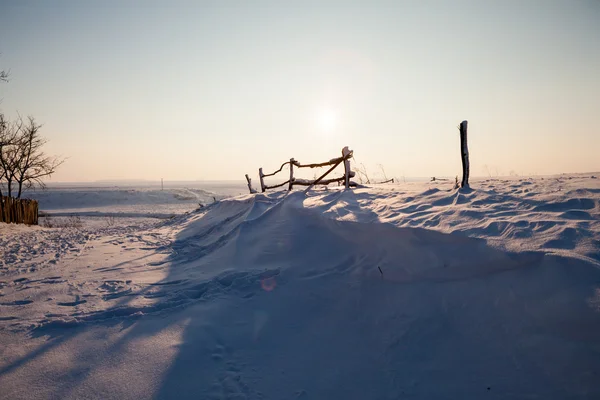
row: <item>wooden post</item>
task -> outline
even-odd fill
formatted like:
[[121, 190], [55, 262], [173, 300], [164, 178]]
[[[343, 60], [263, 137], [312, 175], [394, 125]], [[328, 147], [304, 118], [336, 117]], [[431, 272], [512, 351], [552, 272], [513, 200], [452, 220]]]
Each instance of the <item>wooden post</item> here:
[[349, 160], [345, 160], [344, 162], [345, 174], [345, 180], [344, 178], [345, 184], [345, 188], [348, 189], [349, 187], [349, 176], [350, 168], [349, 164], [350, 164]]
[[295, 162], [294, 158], [291, 158], [290, 161], [290, 174], [288, 190], [291, 191], [293, 187], [293, 179], [294, 181], [293, 172], [294, 162]]
[[461, 158], [462, 162], [463, 174], [461, 185], [461, 187], [470, 187], [468, 182], [470, 170], [469, 159], [468, 147], [467, 142], [467, 128], [468, 122], [465, 120], [461, 122], [460, 127], [461, 152]]
[[347, 157], [344, 161], [345, 175], [344, 180], [345, 184], [345, 188], [348, 189], [349, 188], [350, 178], [350, 163], [348, 155], [352, 153], [351, 152], [348, 148], [347, 146], [342, 149], [342, 155], [343, 157]]
[[251, 183], [251, 178], [249, 178], [248, 174], [245, 174], [246, 180], [247, 178], [247, 184], [251, 195], [252, 194], [257, 192], [252, 188]]
[[265, 192], [265, 187], [264, 180], [263, 169], [261, 168], [259, 168], [259, 175], [261, 188], [261, 192]]

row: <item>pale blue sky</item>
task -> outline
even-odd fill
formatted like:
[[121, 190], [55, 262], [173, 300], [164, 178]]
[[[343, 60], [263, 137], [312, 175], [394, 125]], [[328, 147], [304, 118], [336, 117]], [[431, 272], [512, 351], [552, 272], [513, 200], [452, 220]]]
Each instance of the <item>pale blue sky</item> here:
[[220, 1], [207, 2], [39, 1], [0, 1], [0, 69], [11, 69], [11, 82], [0, 85], [1, 110], [10, 116], [31, 114], [44, 124], [43, 132], [50, 141], [48, 151], [70, 157], [53, 181], [89, 181], [99, 179], [240, 179], [262, 166], [271, 171], [291, 156], [308, 163], [334, 158], [346, 144], [355, 150], [356, 159], [375, 172], [376, 164], [383, 164], [389, 176], [435, 176], [460, 174], [458, 123], [468, 119], [473, 176], [497, 173], [541, 174], [600, 171], [600, 0], [514, 0], [345, 2], [309, 1]]

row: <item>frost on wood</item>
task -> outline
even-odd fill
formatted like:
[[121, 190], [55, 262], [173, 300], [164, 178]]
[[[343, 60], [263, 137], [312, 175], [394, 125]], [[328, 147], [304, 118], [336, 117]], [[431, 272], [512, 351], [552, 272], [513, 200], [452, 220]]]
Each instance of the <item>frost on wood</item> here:
[[342, 156], [345, 157], [349, 156], [352, 152], [349, 148], [350, 147], [346, 146], [342, 149]]
[[[356, 175], [351, 169], [349, 159], [352, 158], [353, 151], [346, 146], [342, 150], [342, 156], [321, 163], [303, 164], [293, 158], [283, 163], [279, 169], [269, 174], [264, 174], [262, 166], [259, 170], [259, 175], [261, 190], [262, 193], [267, 189], [274, 189], [288, 184], [288, 190], [292, 190], [294, 185], [310, 185], [308, 191], [313, 185], [320, 184], [326, 185], [330, 183], [344, 181], [346, 188], [357, 185], [349, 180]], [[294, 178], [294, 167], [299, 168], [316, 168], [330, 166], [329, 170], [316, 180], [310, 181]], [[264, 178], [276, 175], [283, 170], [286, 165], [289, 165], [289, 179], [284, 182], [270, 186], [265, 184]], [[343, 162], [345, 171], [344, 176], [336, 178], [323, 179], [330, 173]], [[251, 194], [253, 189], [249, 186]]]
[[349, 189], [350, 183], [350, 178], [355, 176], [354, 172], [351, 171], [350, 163], [349, 159], [352, 155], [353, 152], [347, 147], [349, 146], [345, 146], [342, 150], [342, 155], [344, 159], [345, 177], [345, 187]]

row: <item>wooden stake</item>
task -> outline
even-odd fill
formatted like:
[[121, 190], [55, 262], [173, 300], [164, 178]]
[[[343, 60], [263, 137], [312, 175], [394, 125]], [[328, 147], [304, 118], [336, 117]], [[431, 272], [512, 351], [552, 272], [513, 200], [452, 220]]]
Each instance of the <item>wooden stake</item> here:
[[345, 177], [345, 188], [347, 189], [349, 188], [350, 176], [349, 178], [350, 168], [350, 162], [347, 158], [345, 161], [344, 159]]
[[469, 159], [469, 155], [467, 141], [467, 128], [468, 122], [465, 120], [461, 122], [460, 127], [461, 152], [461, 158], [463, 170], [463, 175], [461, 185], [461, 187], [469, 187], [469, 183], [468, 183], [470, 171]]
[[251, 194], [255, 193], [255, 190], [252, 188], [251, 183], [251, 178], [249, 178], [248, 174], [245, 174], [246, 180], [247, 178], [247, 183], [250, 193]]
[[293, 180], [294, 182], [293, 172], [294, 162], [295, 162], [294, 158], [291, 158], [290, 161], [290, 172], [289, 185], [288, 190], [291, 191], [293, 187]]
[[345, 188], [348, 189], [350, 185], [350, 163], [349, 159], [352, 155], [352, 151], [348, 149], [348, 147], [347, 146], [342, 149], [342, 155], [344, 158], [345, 180]]
[[264, 176], [262, 167], [260, 168], [259, 169], [259, 175], [261, 188], [261, 192], [265, 192]]

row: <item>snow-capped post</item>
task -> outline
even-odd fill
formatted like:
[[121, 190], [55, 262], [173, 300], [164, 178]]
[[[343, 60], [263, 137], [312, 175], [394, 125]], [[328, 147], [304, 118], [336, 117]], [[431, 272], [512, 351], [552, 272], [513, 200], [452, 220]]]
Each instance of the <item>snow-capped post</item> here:
[[468, 187], [469, 185], [468, 181], [469, 177], [470, 170], [469, 161], [469, 157], [467, 141], [467, 128], [468, 122], [465, 120], [461, 122], [460, 127], [461, 152], [461, 158], [462, 162], [463, 174], [461, 185], [461, 187]]
[[260, 168], [259, 169], [259, 175], [261, 188], [261, 192], [265, 192], [264, 176], [262, 167]]
[[353, 151], [349, 150], [348, 146], [345, 146], [342, 150], [342, 155], [345, 159], [344, 160], [345, 175], [344, 176], [345, 188], [347, 189], [349, 188], [351, 173], [350, 167], [350, 163], [349, 159], [352, 152]]
[[294, 162], [295, 162], [294, 158], [291, 158], [290, 161], [289, 166], [290, 164], [290, 172], [289, 185], [288, 190], [291, 191], [293, 187], [293, 183], [294, 179], [293, 174], [293, 170]]

